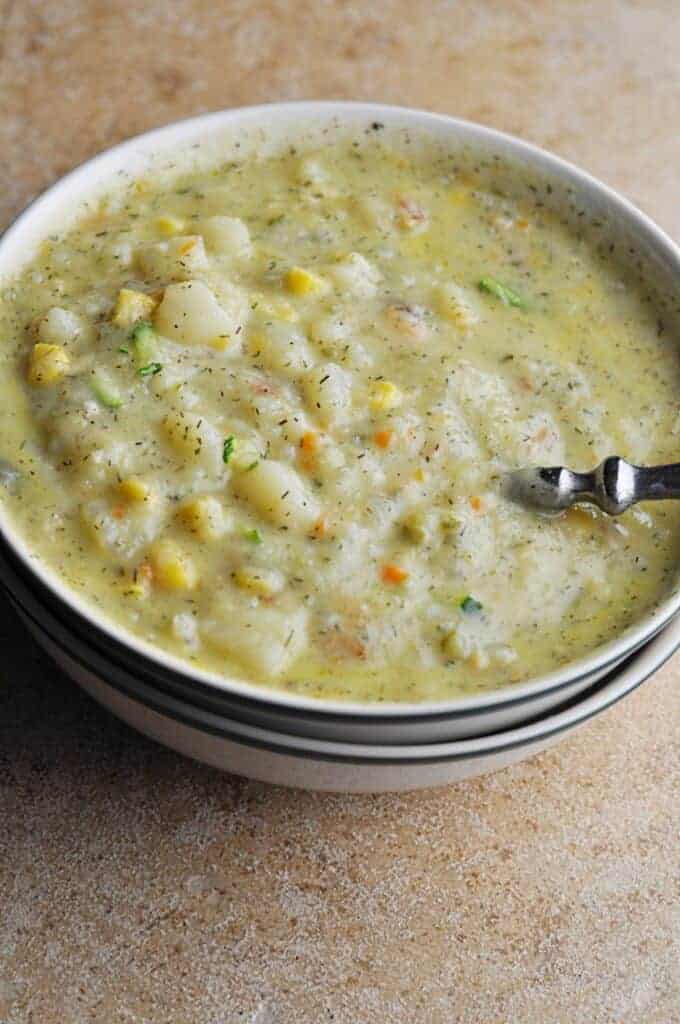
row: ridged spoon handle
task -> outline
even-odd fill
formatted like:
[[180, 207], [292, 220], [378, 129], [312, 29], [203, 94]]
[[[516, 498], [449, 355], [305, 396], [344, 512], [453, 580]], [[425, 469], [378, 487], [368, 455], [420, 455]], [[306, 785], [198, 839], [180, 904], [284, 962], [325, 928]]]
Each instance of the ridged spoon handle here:
[[528, 506], [553, 511], [567, 508], [576, 503], [585, 502], [594, 504], [610, 515], [618, 515], [639, 501], [680, 498], [680, 463], [648, 467], [635, 466], [615, 455], [605, 459], [593, 472], [583, 473], [575, 472], [565, 467], [543, 467], [523, 469], [510, 475], [509, 492], [511, 497]]

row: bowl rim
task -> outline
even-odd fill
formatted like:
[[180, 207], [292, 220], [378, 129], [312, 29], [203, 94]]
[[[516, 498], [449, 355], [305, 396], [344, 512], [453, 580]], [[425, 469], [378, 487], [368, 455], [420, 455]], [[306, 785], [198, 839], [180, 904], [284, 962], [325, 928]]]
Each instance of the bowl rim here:
[[12, 596], [15, 609], [27, 625], [47, 639], [49, 648], [55, 648], [77, 670], [84, 671], [101, 685], [181, 726], [242, 746], [310, 760], [359, 765], [423, 765], [475, 760], [547, 742], [561, 737], [613, 706], [647, 680], [668, 661], [680, 647], [680, 616], [676, 618], [641, 648], [631, 654], [605, 677], [571, 699], [565, 706], [549, 709], [530, 721], [473, 737], [417, 743], [370, 744], [363, 741], [330, 740], [310, 735], [302, 736], [264, 725], [241, 722], [160, 692], [130, 675], [131, 682], [103, 674], [108, 667], [106, 658], [91, 648], [82, 640], [73, 645], [73, 636], [52, 615], [39, 615], [23, 601]]
[[[414, 132], [431, 130], [433, 134], [472, 144], [483, 144], [512, 159], [523, 160], [539, 172], [553, 174], [582, 194], [595, 195], [622, 219], [634, 225], [650, 249], [680, 275], [680, 247], [644, 213], [610, 187], [568, 161], [512, 135], [462, 119], [417, 109], [377, 103], [327, 100], [304, 100], [224, 109], [176, 121], [128, 139], [93, 156], [63, 176], [25, 207], [0, 236], [0, 263], [8, 248], [20, 246], [22, 234], [33, 220], [53, 214], [77, 188], [82, 188], [81, 197], [95, 193], [95, 185], [106, 179], [111, 184], [125, 157], [164, 153], [170, 140], [207, 139], [212, 128], [242, 124], [264, 129], [275, 120], [289, 122], [294, 133], [319, 120], [347, 120], [349, 124], [377, 121]], [[124, 647], [164, 669], [242, 699], [335, 717], [386, 718], [424, 717], [494, 711], [549, 694], [626, 656], [663, 628], [680, 607], [680, 586], [653, 610], [611, 640], [578, 659], [520, 684], [506, 685], [484, 693], [433, 702], [383, 702], [367, 703], [308, 697], [202, 669], [135, 634], [104, 614], [97, 614], [87, 600], [60, 578], [58, 572], [38, 559], [0, 501], [0, 537], [30, 573], [61, 602], [93, 628]]]

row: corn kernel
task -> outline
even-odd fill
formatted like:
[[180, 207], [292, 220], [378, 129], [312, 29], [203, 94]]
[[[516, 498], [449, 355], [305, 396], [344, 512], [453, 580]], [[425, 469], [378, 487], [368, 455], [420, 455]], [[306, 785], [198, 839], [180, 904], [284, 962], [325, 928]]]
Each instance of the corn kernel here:
[[37, 343], [34, 347], [30, 357], [28, 371], [28, 381], [35, 386], [47, 386], [56, 382], [65, 376], [70, 366], [70, 359], [63, 346], [43, 343]]
[[150, 494], [150, 487], [146, 482], [137, 477], [131, 477], [125, 479], [120, 482], [118, 489], [122, 497], [129, 501], [138, 502], [146, 501]]
[[170, 236], [181, 233], [185, 226], [184, 221], [172, 215], [165, 215], [158, 218], [156, 222], [157, 229], [166, 236]]
[[218, 351], [224, 351], [229, 346], [231, 339], [230, 334], [222, 334], [214, 337], [209, 343], [210, 347]]
[[203, 541], [210, 541], [218, 539], [223, 535], [226, 529], [226, 520], [224, 510], [219, 500], [213, 496], [207, 495], [193, 499], [182, 505], [178, 511], [178, 517], [187, 530], [196, 535]]
[[180, 257], [188, 256], [196, 247], [200, 241], [203, 244], [201, 239], [194, 237], [190, 237], [180, 245], [177, 250]]
[[150, 553], [151, 566], [153, 570], [154, 578], [160, 587], [170, 590], [194, 589], [198, 582], [198, 575], [195, 565], [189, 556], [172, 540], [161, 540], [155, 544]]
[[311, 272], [299, 267], [293, 267], [285, 275], [285, 285], [294, 295], [303, 296], [327, 290], [327, 284], [323, 279]]
[[370, 403], [372, 408], [377, 411], [388, 411], [400, 405], [403, 399], [403, 395], [399, 388], [394, 384], [388, 381], [378, 381], [374, 386], [371, 393]]
[[112, 318], [114, 325], [125, 328], [132, 327], [135, 323], [150, 317], [158, 304], [157, 299], [148, 294], [130, 289], [122, 288], [119, 293]]

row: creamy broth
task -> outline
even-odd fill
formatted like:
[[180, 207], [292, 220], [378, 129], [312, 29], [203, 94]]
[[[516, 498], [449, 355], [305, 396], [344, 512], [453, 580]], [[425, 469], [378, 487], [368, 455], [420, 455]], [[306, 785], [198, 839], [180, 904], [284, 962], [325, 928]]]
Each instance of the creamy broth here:
[[295, 151], [149, 177], [106, 197], [64, 234], [49, 238], [19, 278], [4, 289], [0, 306], [4, 399], [0, 416], [1, 498], [36, 553], [97, 609], [141, 637], [208, 670], [305, 695], [363, 701], [438, 700], [522, 681], [592, 651], [649, 611], [674, 584], [678, 559], [678, 509], [671, 504], [645, 505], [615, 520], [583, 507], [550, 519], [518, 507], [503, 497], [503, 476], [516, 466], [565, 464], [584, 470], [614, 452], [640, 462], [675, 461], [678, 453], [680, 368], [676, 346], [640, 286], [574, 224], [537, 197], [443, 154], [394, 150], [375, 134], [310, 152]]

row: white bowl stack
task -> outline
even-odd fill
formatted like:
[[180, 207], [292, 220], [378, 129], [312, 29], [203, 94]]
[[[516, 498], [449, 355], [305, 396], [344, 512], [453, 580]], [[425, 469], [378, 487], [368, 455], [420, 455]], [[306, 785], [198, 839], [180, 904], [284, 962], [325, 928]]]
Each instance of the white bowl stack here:
[[[655, 612], [589, 656], [533, 681], [484, 695], [436, 704], [354, 705], [298, 698], [198, 671], [104, 619], [49, 568], [36, 565], [29, 547], [2, 513], [0, 505], [0, 583], [37, 640], [83, 688], [122, 719], [162, 743], [201, 761], [265, 781], [313, 789], [344, 791], [402, 790], [442, 784], [497, 769], [542, 750], [637, 687], [680, 646], [679, 593], [675, 592]], [[165, 155], [189, 145], [223, 153], [236, 140], [271, 145], [282, 139], [298, 139], [337, 127], [364, 130], [377, 120], [391, 130], [430, 136], [453, 147], [470, 148], [511, 164], [550, 188], [551, 203], [567, 197], [604, 225], [607, 236], [625, 248], [632, 265], [652, 268], [658, 285], [677, 290], [680, 279], [680, 251], [651, 221], [611, 190], [572, 166], [525, 143], [483, 127], [432, 114], [377, 105], [325, 102], [284, 104], [219, 112], [159, 129], [108, 151], [62, 179], [22, 214], [0, 241], [0, 281], [16, 272], [50, 231], [68, 221], [85, 197], [101, 191], [117, 177], [137, 177]]]

